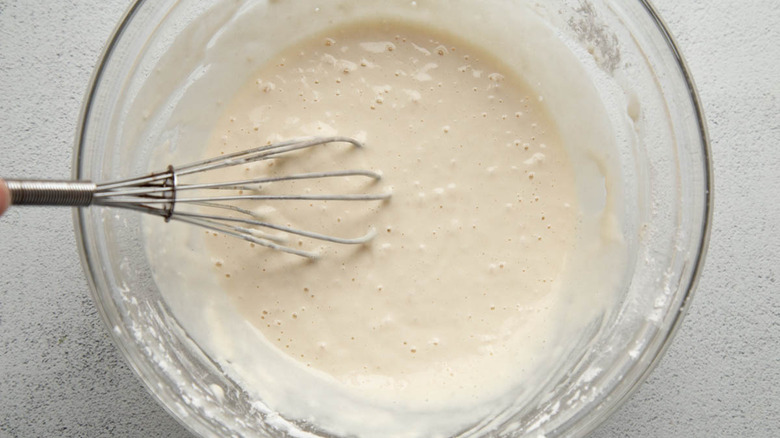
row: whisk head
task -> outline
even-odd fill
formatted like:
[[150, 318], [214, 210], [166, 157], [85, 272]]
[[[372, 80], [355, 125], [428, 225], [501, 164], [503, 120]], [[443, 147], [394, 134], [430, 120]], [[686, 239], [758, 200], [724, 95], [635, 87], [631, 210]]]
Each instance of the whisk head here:
[[382, 201], [391, 198], [391, 193], [319, 194], [263, 194], [263, 186], [284, 181], [309, 180], [346, 177], [362, 177], [377, 181], [381, 179], [380, 173], [367, 170], [342, 170], [300, 173], [278, 176], [267, 176], [228, 181], [183, 183], [184, 177], [199, 175], [217, 170], [280, 157], [293, 152], [329, 143], [347, 143], [359, 148], [364, 146], [354, 138], [333, 136], [291, 140], [219, 156], [180, 166], [170, 166], [166, 170], [142, 177], [122, 180], [97, 185], [92, 204], [135, 210], [162, 216], [167, 221], [173, 220], [187, 223], [232, 236], [269, 248], [309, 258], [317, 258], [317, 253], [286, 245], [286, 235], [295, 235], [332, 243], [353, 245], [366, 243], [375, 236], [374, 229], [359, 237], [344, 238], [272, 223], [256, 211], [246, 207], [246, 202], [301, 201]]

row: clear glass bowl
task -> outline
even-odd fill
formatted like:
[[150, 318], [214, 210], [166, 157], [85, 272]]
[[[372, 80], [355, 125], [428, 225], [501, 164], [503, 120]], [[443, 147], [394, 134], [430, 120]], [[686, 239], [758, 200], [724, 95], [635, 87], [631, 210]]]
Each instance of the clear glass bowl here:
[[[712, 203], [710, 154], [704, 119], [694, 85], [676, 45], [652, 6], [645, 0], [556, 0], [543, 2], [494, 0], [479, 3], [484, 14], [471, 18], [490, 28], [512, 28], [521, 7], [534, 12], [564, 40], [592, 76], [594, 86], [611, 114], [629, 115], [633, 125], [614, 118], [625, 200], [625, 232], [634, 247], [620, 310], [598, 330], [575, 366], [558, 375], [530, 404], [512, 406], [458, 436], [584, 436], [624, 402], [656, 365], [683, 318], [702, 266], [708, 240]], [[202, 436], [288, 436], [281, 426], [318, 433], [315, 425], [296, 423], [263, 410], [213, 363], [172, 316], [155, 285], [145, 251], [139, 214], [95, 208], [76, 211], [75, 222], [83, 261], [95, 302], [115, 341], [133, 369], [165, 408], [192, 432]], [[181, 69], [179, 81], [188, 81], [203, 66], [189, 58], [165, 59], [172, 44], [188, 43], [196, 55], [234, 16], [211, 13], [215, 2], [176, 0], [138, 1], [130, 8], [108, 44], [87, 96], [75, 145], [75, 177], [79, 179], [108, 180], [146, 173], [151, 149], [173, 134], [163, 129], [165, 112], [150, 114], [138, 107], [171, 98], [143, 88], [158, 68]], [[362, 2], [337, 0], [310, 2], [308, 15], [280, 16], [275, 2], [248, 2], [268, 10], [267, 20], [290, 23], [290, 29], [314, 29], [321, 25], [321, 9], [337, 8], [344, 20], [402, 11], [421, 20], [435, 19], [436, 8], [456, 8], [454, 2], [434, 1]], [[269, 55], [287, 42], [281, 35], [268, 35], [252, 44], [256, 53]], [[206, 25], [193, 28], [190, 24], [209, 16]], [[181, 84], [172, 82], [168, 89], [171, 95]]]

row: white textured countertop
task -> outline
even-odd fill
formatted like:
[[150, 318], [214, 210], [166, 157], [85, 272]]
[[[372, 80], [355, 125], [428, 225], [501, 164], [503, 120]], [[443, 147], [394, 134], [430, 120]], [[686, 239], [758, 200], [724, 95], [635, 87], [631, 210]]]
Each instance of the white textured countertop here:
[[[676, 36], [697, 82], [709, 124], [714, 159], [716, 204], [709, 255], [691, 310], [665, 358], [632, 399], [594, 433], [593, 437], [780, 437], [780, 293], [780, 4], [775, 0], [654, 1]], [[79, 260], [69, 211], [46, 209], [12, 209], [0, 222], [0, 437], [78, 436], [185, 437], [190, 435], [150, 397], [114, 347], [92, 301]], [[27, 2], [0, 0], [0, 176], [69, 177], [73, 139], [82, 98], [103, 45], [128, 4], [128, 0]]]

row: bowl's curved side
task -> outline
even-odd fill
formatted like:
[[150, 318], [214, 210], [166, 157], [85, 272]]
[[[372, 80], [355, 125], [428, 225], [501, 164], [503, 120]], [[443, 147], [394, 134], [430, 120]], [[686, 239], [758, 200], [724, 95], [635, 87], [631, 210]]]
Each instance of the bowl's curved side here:
[[[700, 211], [691, 213], [699, 219], [701, 225], [693, 239], [694, 246], [684, 266], [685, 270], [682, 274], [675, 295], [673, 308], [658, 325], [665, 330], [655, 330], [646, 341], [646, 346], [638, 357], [632, 358], [626, 357], [624, 374], [599, 402], [591, 404], [586, 410], [592, 414], [584, 412], [576, 429], [576, 436], [585, 436], [594, 430], [625, 403], [642, 385], [662, 359], [678, 331], [690, 306], [704, 266], [711, 233], [714, 202], [712, 156], [708, 129], [702, 103], [690, 70], [670, 30], [653, 5], [647, 0], [639, 0], [639, 5], [653, 23], [670, 56], [674, 59], [682, 84], [687, 91], [690, 114], [695, 126], [693, 134], [698, 138], [697, 143], [689, 145], [700, 157], [700, 166], [701, 178], [693, 183], [700, 183], [702, 187], [696, 187], [703, 197]], [[566, 435], [565, 431], [572, 425], [565, 425], [559, 430], [561, 435]]]
[[[94, 231], [95, 225], [88, 209], [73, 209], [74, 230], [81, 262], [89, 285], [92, 298], [114, 344], [147, 390], [168, 413], [192, 433], [201, 436], [211, 436], [214, 430], [202, 421], [194, 410], [178, 402], [177, 397], [171, 390], [157, 383], [160, 379], [160, 370], [156, 369], [128, 330], [111, 294], [112, 289], [105, 276], [106, 268], [98, 257], [99, 250]], [[74, 143], [73, 180], [91, 179], [95, 173], [92, 168], [95, 159], [94, 136], [90, 129], [97, 111], [96, 106], [105, 105], [106, 94], [112, 90], [105, 90], [104, 82], [111, 73], [111, 65], [122, 43], [122, 38], [140, 16], [154, 15], [158, 12], [171, 7], [171, 5], [143, 0], [137, 0], [130, 5], [117, 25], [105, 46], [90, 80], [82, 105]], [[172, 409], [175, 405], [180, 409]]]

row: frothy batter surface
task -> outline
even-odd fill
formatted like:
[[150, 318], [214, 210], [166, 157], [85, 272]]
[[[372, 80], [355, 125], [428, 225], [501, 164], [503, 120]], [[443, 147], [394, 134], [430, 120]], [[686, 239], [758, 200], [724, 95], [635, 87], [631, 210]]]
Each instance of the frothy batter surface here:
[[330, 144], [292, 157], [240, 168], [228, 177], [342, 169], [373, 169], [385, 174], [379, 186], [358, 178], [332, 180], [326, 183], [299, 182], [263, 188], [263, 193], [368, 192], [393, 189], [390, 202], [279, 202], [258, 208], [272, 222], [342, 236], [360, 235], [373, 225], [379, 233], [369, 245], [352, 247], [303, 240], [292, 243], [323, 252], [316, 262], [262, 248], [234, 238], [205, 233], [214, 273], [242, 316], [256, 326], [275, 347], [307, 367], [324, 372], [357, 389], [378, 389], [419, 401], [444, 400], [457, 394], [477, 397], [512, 382], [543, 353], [553, 334], [544, 329], [569, 291], [557, 282], [577, 232], [578, 211], [573, 170], [553, 124], [544, 110], [542, 97], [534, 94], [514, 71], [463, 40], [393, 23], [375, 24], [335, 30], [280, 53], [226, 105], [205, 155], [214, 156], [289, 138], [313, 135], [347, 135], [365, 142], [365, 150]]

